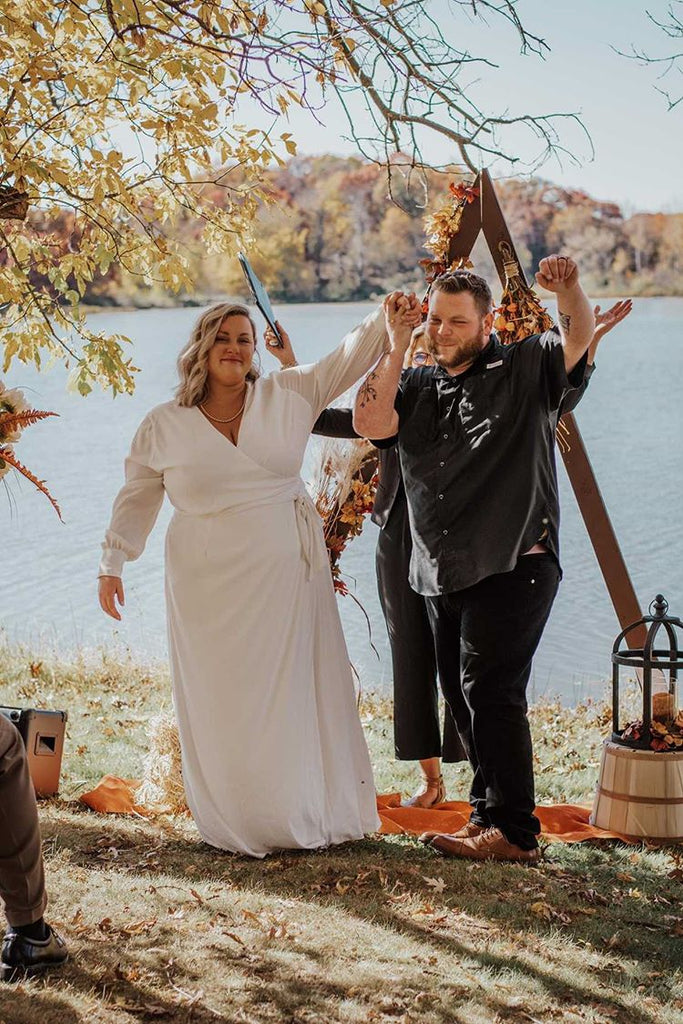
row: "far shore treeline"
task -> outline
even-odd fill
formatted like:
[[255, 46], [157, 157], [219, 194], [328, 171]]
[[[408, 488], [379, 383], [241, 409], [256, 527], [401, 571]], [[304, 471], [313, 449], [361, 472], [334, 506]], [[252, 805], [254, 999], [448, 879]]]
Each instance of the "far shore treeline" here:
[[[392, 202], [386, 170], [357, 158], [297, 156], [265, 176], [270, 202], [261, 202], [255, 228], [255, 245], [248, 255], [273, 298], [283, 303], [365, 300], [399, 286], [422, 286], [422, 276], [417, 264], [425, 255], [424, 217], [445, 201], [449, 181], [460, 181], [461, 172], [426, 172], [427, 190], [418, 171], [409, 180], [396, 168], [391, 179]], [[636, 213], [626, 217], [617, 203], [594, 198], [578, 188], [566, 188], [539, 178], [501, 180], [496, 187], [527, 274], [547, 252], [562, 250], [579, 259], [585, 288], [591, 295], [683, 295], [683, 213]], [[148, 306], [195, 302], [214, 295], [245, 295], [244, 283], [237, 261], [197, 250], [197, 222], [188, 216], [177, 223], [173, 232], [186, 254], [196, 293], [176, 296], [126, 273], [115, 263], [88, 288], [83, 302], [97, 306]], [[67, 210], [32, 212], [28, 229], [51, 236], [52, 245], [66, 253], [80, 246], [72, 215]], [[474, 254], [476, 268], [493, 282], [495, 272], [481, 239]], [[49, 282], [36, 276], [33, 283], [50, 289]], [[211, 198], [220, 202], [220, 190], [212, 188]]]

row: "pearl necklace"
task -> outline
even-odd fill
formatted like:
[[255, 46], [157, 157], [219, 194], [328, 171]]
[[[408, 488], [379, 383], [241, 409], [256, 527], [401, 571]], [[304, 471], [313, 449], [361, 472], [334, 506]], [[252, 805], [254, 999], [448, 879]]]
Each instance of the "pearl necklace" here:
[[220, 418], [213, 416], [206, 411], [203, 404], [199, 405], [200, 410], [211, 420], [223, 424], [231, 423], [241, 415], [245, 408], [247, 396], [245, 392], [245, 398], [243, 404], [236, 414], [226, 419]]

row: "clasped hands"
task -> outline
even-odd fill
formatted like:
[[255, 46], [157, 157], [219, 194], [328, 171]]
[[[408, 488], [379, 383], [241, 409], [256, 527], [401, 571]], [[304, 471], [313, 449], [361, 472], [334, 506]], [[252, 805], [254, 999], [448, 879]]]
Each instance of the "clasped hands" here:
[[409, 346], [413, 330], [421, 323], [422, 319], [421, 305], [414, 292], [407, 294], [401, 291], [393, 291], [384, 299], [383, 306], [387, 331], [393, 348], [405, 351]]

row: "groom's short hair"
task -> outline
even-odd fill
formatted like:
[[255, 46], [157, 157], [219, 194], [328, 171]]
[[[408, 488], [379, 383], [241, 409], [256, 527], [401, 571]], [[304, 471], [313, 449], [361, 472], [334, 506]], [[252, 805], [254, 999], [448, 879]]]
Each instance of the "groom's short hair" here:
[[439, 291], [448, 294], [456, 294], [468, 291], [472, 296], [482, 316], [486, 316], [491, 311], [493, 302], [491, 291], [487, 282], [481, 277], [466, 270], [454, 270], [440, 275], [433, 280], [430, 291]]

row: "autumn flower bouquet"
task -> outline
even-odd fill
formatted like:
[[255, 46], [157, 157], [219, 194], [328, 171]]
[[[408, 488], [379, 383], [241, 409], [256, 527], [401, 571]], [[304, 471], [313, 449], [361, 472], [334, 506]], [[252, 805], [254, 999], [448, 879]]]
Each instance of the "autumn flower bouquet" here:
[[[662, 752], [671, 751], [683, 751], [683, 710], [679, 710], [675, 716], [664, 721], [654, 718], [650, 724], [650, 730], [649, 747], [653, 750]], [[624, 741], [635, 743], [643, 740], [643, 721], [637, 721], [628, 724], [621, 735]]]
[[372, 510], [377, 481], [378, 450], [366, 440], [344, 440], [328, 439], [322, 444], [317, 466], [313, 478], [313, 499], [321, 517], [335, 591], [344, 596], [350, 592], [341, 575], [340, 560], [348, 541], [361, 534], [365, 516]]
[[48, 490], [44, 481], [40, 480], [26, 467], [20, 462], [15, 453], [14, 446], [20, 439], [24, 429], [41, 420], [58, 414], [32, 409], [20, 389], [7, 389], [0, 380], [0, 480], [14, 469], [36, 486], [48, 499], [61, 519], [61, 513], [57, 503]]
[[528, 286], [521, 277], [519, 266], [514, 257], [509, 245], [503, 241], [499, 246], [503, 260], [503, 268], [505, 275], [505, 284], [500, 304], [495, 310], [494, 328], [503, 344], [509, 344], [549, 330], [554, 326], [553, 320], [541, 303], [533, 289]]

